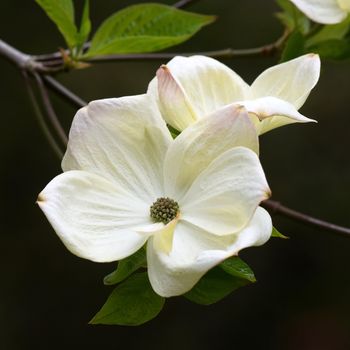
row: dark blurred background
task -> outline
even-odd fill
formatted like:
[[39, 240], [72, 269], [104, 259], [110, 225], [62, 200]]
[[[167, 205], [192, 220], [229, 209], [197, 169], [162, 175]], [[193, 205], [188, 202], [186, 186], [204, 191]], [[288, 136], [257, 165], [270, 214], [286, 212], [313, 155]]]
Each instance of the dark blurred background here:
[[[1, 144], [0, 279], [0, 350], [67, 349], [174, 349], [346, 350], [350, 348], [350, 239], [307, 227], [281, 217], [274, 217], [275, 226], [283, 233], [290, 236], [289, 240], [271, 239], [265, 246], [246, 250], [241, 255], [254, 269], [259, 283], [241, 289], [217, 304], [207, 307], [193, 304], [181, 298], [170, 299], [159, 316], [148, 324], [135, 328], [87, 325], [89, 320], [104, 302], [111, 289], [103, 285], [101, 278], [115, 268], [115, 264], [97, 264], [77, 258], [65, 249], [36, 205], [36, 196], [51, 179], [60, 172], [60, 165], [38, 127], [20, 75], [16, 68], [0, 58]], [[302, 109], [303, 114], [318, 120], [319, 124], [291, 125], [261, 136], [261, 158], [275, 199], [291, 207], [336, 223], [350, 226], [349, 205], [350, 183], [350, 126], [349, 99], [350, 63], [323, 62], [321, 80]], [[217, 22], [203, 30], [187, 43], [172, 49], [178, 52], [253, 47], [275, 41], [283, 29], [273, 14], [278, 10], [273, 0], [228, 1], [221, 0], [203, 0], [190, 9], [219, 16]], [[143, 93], [161, 62], [100, 64], [87, 69], [59, 75], [58, 79], [86, 100]], [[51, 52], [64, 45], [59, 33], [34, 1], [0, 0], [0, 37], [24, 52], [35, 54]], [[224, 61], [250, 83], [264, 69], [276, 63], [277, 57], [226, 60]], [[91, 1], [91, 11], [94, 27], [113, 12], [136, 1]], [[68, 131], [75, 110], [54, 96], [53, 101], [59, 116]]]

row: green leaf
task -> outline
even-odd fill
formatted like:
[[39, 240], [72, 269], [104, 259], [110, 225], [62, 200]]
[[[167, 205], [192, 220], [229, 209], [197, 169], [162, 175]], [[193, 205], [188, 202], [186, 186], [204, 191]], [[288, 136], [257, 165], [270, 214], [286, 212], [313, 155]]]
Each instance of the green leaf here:
[[50, 19], [54, 22], [65, 39], [66, 42], [69, 47], [72, 48], [76, 45], [77, 31], [74, 21], [74, 8], [72, 0], [35, 0], [42, 8], [46, 13]]
[[104, 285], [113, 285], [118, 283], [122, 281], [128, 277], [134, 272], [140, 268], [146, 265], [146, 255], [145, 248], [141, 248], [141, 249], [132, 255], [118, 262], [117, 269], [108, 275], [104, 279]]
[[121, 53], [136, 53], [158, 51], [185, 41], [195, 34], [202, 27], [212, 22], [216, 18], [212, 16], [201, 15], [180, 10], [165, 5], [149, 3], [130, 6], [116, 13], [103, 22], [92, 39], [91, 46], [85, 57]]
[[288, 239], [290, 238], [286, 236], [281, 233], [274, 227], [273, 228], [271, 236], [272, 237], [280, 238], [284, 239]]
[[152, 319], [157, 316], [163, 307], [165, 299], [154, 292], [149, 282], [147, 273], [140, 273], [132, 276], [115, 288], [105, 303], [100, 310], [89, 323], [94, 324], [122, 325], [135, 326], [140, 325]]
[[188, 292], [183, 296], [193, 302], [203, 305], [209, 305], [217, 302], [225, 297], [235, 290], [252, 282], [248, 281], [250, 280], [240, 278], [227, 273], [220, 267], [215, 267], [204, 275], [196, 285]]
[[309, 48], [312, 52], [317, 53], [323, 58], [338, 60], [342, 60], [350, 58], [350, 40], [348, 39], [342, 39], [338, 40], [334, 39], [332, 40], [327, 40]]
[[256, 280], [254, 273], [248, 265], [242, 260], [238, 257], [230, 257], [220, 264], [219, 267], [221, 268], [227, 273], [233, 276], [243, 279], [245, 279], [251, 282], [255, 282]]
[[291, 13], [293, 12], [295, 7], [294, 6], [289, 0], [276, 0], [276, 2], [281, 9], [285, 12], [287, 13]]
[[86, 41], [87, 40], [90, 33], [91, 29], [90, 13], [89, 0], [85, 0], [82, 17], [80, 27], [80, 29], [78, 34], [77, 43], [78, 48], [79, 50]]
[[294, 30], [295, 25], [293, 15], [295, 7], [293, 5], [290, 1], [286, 0], [276, 0], [277, 4], [280, 6], [283, 11], [281, 12], [276, 13], [276, 17], [281, 21], [284, 26], [291, 30]]
[[282, 62], [290, 60], [299, 56], [300, 56], [305, 53], [305, 38], [300, 32], [296, 31], [289, 36], [281, 56], [280, 62]]
[[321, 29], [308, 39], [306, 45], [307, 47], [311, 47], [325, 41], [336, 39], [343, 39], [349, 31], [350, 27], [350, 16], [348, 16], [345, 20], [340, 23], [332, 25], [326, 25], [321, 28]]

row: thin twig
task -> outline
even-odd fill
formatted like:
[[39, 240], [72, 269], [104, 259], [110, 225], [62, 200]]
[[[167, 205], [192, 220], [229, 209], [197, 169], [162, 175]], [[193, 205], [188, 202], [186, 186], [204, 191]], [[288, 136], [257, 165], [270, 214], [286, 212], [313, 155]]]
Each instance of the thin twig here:
[[282, 47], [289, 35], [289, 31], [285, 31], [282, 36], [272, 43], [258, 47], [254, 48], [242, 49], [234, 49], [230, 48], [219, 50], [199, 52], [185, 53], [155, 53], [133, 54], [123, 54], [103, 56], [99, 56], [84, 60], [85, 61], [91, 63], [119, 61], [146, 60], [157, 60], [170, 59], [176, 56], [184, 56], [201, 55], [211, 57], [213, 58], [228, 59], [239, 57], [258, 56], [263, 55], [267, 56], [273, 54]]
[[6, 59], [13, 64], [14, 64], [19, 68], [23, 70], [28, 68], [28, 65], [31, 59], [31, 56], [26, 54], [7, 44], [7, 43], [0, 39], [0, 56], [4, 57]]
[[61, 71], [62, 69], [63, 64], [64, 66], [64, 62], [62, 58], [56, 58], [58, 59], [54, 59], [43, 62], [43, 65], [46, 67], [51, 67], [49, 68], [58, 67]]
[[85, 101], [68, 89], [63, 85], [53, 78], [50, 76], [46, 75], [42, 77], [43, 79], [45, 84], [52, 90], [65, 99], [73, 106], [79, 108], [86, 106], [88, 104]]
[[201, 55], [214, 58], [226, 59], [230, 59], [238, 57], [243, 57], [252, 56], [263, 55], [267, 56], [272, 54], [279, 47], [275, 44], [271, 44], [264, 46], [255, 48], [245, 49], [233, 49], [229, 48], [221, 50], [200, 52], [172, 53], [155, 53], [133, 54], [122, 54], [103, 56], [98, 56], [91, 58], [82, 59], [82, 61], [92, 63], [100, 63], [118, 61], [129, 61], [152, 60], [169, 60], [177, 56], [183, 56], [187, 57], [195, 55]]
[[[55, 59], [63, 59], [62, 55], [65, 54], [68, 56], [69, 56], [70, 52], [69, 50], [60, 49], [62, 50], [53, 53], [37, 55], [33, 55], [32, 58], [37, 61], [41, 62], [49, 61]], [[92, 42], [85, 42], [83, 46], [83, 52], [84, 52], [90, 47], [91, 43]]]
[[63, 153], [59, 146], [55, 140], [49, 128], [46, 123], [45, 119], [38, 104], [32, 87], [30, 83], [29, 78], [26, 72], [24, 70], [22, 71], [29, 98], [30, 98], [38, 123], [40, 127], [51, 147], [60, 160], [63, 156]]
[[195, 3], [201, 1], [199, 0], [181, 0], [179, 1], [173, 5], [173, 7], [178, 8], [185, 8]]
[[[57, 52], [47, 54], [33, 55], [32, 57], [35, 61], [40, 62], [46, 63], [45, 62], [45, 61], [49, 61], [57, 59], [58, 60], [62, 60], [62, 53], [59, 51], [55, 51]], [[69, 53], [68, 49], [66, 52]]]
[[59, 67], [47, 67], [43, 64], [34, 60], [32, 56], [24, 53], [11, 46], [2, 40], [0, 38], [0, 55], [16, 66], [21, 70], [24, 70], [29, 72], [33, 72], [33, 71], [46, 74], [56, 72], [62, 70], [61, 66]]
[[328, 231], [335, 232], [346, 237], [350, 238], [350, 228], [345, 227], [334, 224], [311, 216], [297, 211], [289, 208], [281, 204], [280, 202], [268, 199], [270, 200], [263, 201], [262, 206], [269, 210], [270, 213], [273, 214], [282, 215], [289, 218], [306, 224], [315, 227]]
[[[166, 52], [154, 53], [128, 54], [119, 54], [102, 56], [98, 56], [90, 58], [81, 58], [81, 61], [91, 63], [99, 63], [119, 61], [161, 60], [169, 60], [176, 56], [183, 56], [202, 55], [219, 59], [229, 59], [241, 57], [268, 56], [273, 54], [282, 47], [289, 35], [289, 31], [285, 31], [282, 36], [272, 43], [261, 46], [255, 48], [239, 49], [225, 48], [227, 49], [199, 52], [184, 52], [170, 53]], [[64, 69], [63, 61], [61, 53], [55, 53], [35, 56], [37, 61], [47, 66], [48, 69], [52, 69], [59, 70], [60, 58], [62, 70]]]
[[62, 143], [66, 146], [68, 141], [67, 135], [66, 134], [55, 112], [51, 103], [51, 101], [47, 91], [42, 79], [38, 73], [33, 73], [34, 77], [36, 81], [42, 98], [43, 104], [47, 112], [47, 114], [51, 123], [51, 124], [57, 133]]

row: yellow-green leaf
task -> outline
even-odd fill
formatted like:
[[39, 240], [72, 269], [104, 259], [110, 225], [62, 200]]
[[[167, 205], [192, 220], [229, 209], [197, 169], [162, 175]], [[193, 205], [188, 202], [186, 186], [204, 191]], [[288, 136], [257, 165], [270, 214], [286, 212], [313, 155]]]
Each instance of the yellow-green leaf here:
[[78, 34], [77, 43], [79, 49], [85, 42], [90, 34], [91, 28], [90, 13], [89, 15], [90, 9], [89, 4], [89, 0], [85, 0], [82, 17], [81, 20], [80, 29]]
[[216, 17], [187, 12], [168, 6], [154, 3], [149, 3], [130, 6], [116, 13], [103, 22], [92, 39], [91, 46], [85, 57], [123, 53], [140, 53], [145, 52], [158, 51], [183, 42], [188, 39], [204, 26], [212, 22]]
[[280, 238], [285, 239], [287, 239], [290, 238], [286, 236], [281, 233], [274, 227], [273, 226], [273, 230], [271, 236], [272, 237]]
[[74, 8], [72, 0], [61, 0], [57, 1], [49, 0], [36, 0], [36, 1], [46, 13], [50, 19], [54, 22], [65, 39], [67, 45], [71, 48], [76, 45], [77, 35], [77, 29], [74, 20]]

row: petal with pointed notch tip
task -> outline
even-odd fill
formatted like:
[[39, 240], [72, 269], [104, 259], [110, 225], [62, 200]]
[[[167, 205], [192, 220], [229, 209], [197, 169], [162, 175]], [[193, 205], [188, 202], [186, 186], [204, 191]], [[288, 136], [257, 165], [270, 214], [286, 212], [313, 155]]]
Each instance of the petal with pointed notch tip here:
[[164, 174], [165, 192], [167, 196], [176, 200], [180, 200], [195, 180], [198, 175], [216, 158], [229, 149], [240, 146], [246, 147], [258, 153], [259, 146], [257, 132], [246, 110], [242, 107], [233, 105], [224, 107], [210, 115], [200, 120], [186, 129], [177, 137], [169, 148], [164, 163]]
[[97, 262], [108, 262], [122, 259], [132, 254], [142, 247], [150, 235], [147, 227], [152, 226], [149, 215], [149, 209], [148, 205], [113, 183], [97, 175], [83, 171], [68, 171], [54, 178], [39, 195], [38, 204], [53, 227], [59, 237], [70, 251], [77, 256]]
[[209, 166], [200, 173], [184, 197], [179, 203], [181, 212], [181, 219], [199, 227], [213, 234], [220, 235], [228, 235], [240, 231], [248, 224], [260, 202], [270, 196], [270, 190], [258, 157], [253, 151], [243, 147], [237, 147], [227, 151], [211, 162]]
[[[154, 237], [150, 238], [147, 245], [147, 251], [148, 273], [151, 284], [156, 293], [165, 297], [180, 295], [191, 289], [206, 272], [230, 255], [225, 249], [227, 247], [223, 244], [223, 240], [218, 240], [215, 236], [213, 237], [203, 230], [188, 223], [184, 222], [179, 222], [174, 233], [172, 249], [170, 253], [166, 253], [161, 250], [156, 249], [154, 242]], [[231, 241], [227, 241], [227, 245], [233, 241], [231, 237]]]
[[154, 249], [153, 241], [153, 237], [149, 240], [147, 248], [148, 272], [153, 289], [160, 295], [165, 297], [169, 297], [183, 294], [189, 291], [207, 271], [227, 258], [238, 253], [241, 249], [253, 246], [263, 245], [270, 238], [272, 230], [272, 223], [269, 215], [263, 208], [258, 207], [250, 223], [241, 231], [237, 234], [223, 237], [214, 236], [196, 226], [190, 224], [185, 222], [180, 222], [177, 226], [174, 234], [172, 250], [168, 254]]
[[253, 100], [261, 97], [272, 96], [286, 101], [294, 105], [296, 109], [299, 109], [304, 103], [311, 91], [318, 81], [320, 73], [320, 60], [318, 55], [314, 54], [307, 54], [294, 59], [269, 68], [259, 75], [253, 83], [251, 87], [249, 100]]
[[306, 117], [299, 113], [295, 107], [290, 103], [274, 97], [265, 97], [254, 100], [241, 101], [237, 104], [244, 106], [251, 116], [259, 135], [276, 128], [293, 123], [300, 123], [317, 122], [314, 120]]
[[[167, 63], [166, 68], [161, 68], [157, 75], [157, 81], [152, 80], [149, 86], [148, 93], [152, 95], [158, 100], [161, 107], [163, 116], [169, 124], [181, 131], [195, 121], [234, 101], [245, 99], [248, 92], [249, 86], [238, 75], [225, 65], [214, 59], [203, 56], [197, 56], [185, 57], [177, 56]], [[157, 94], [157, 85], [158, 87], [158, 97]]]

